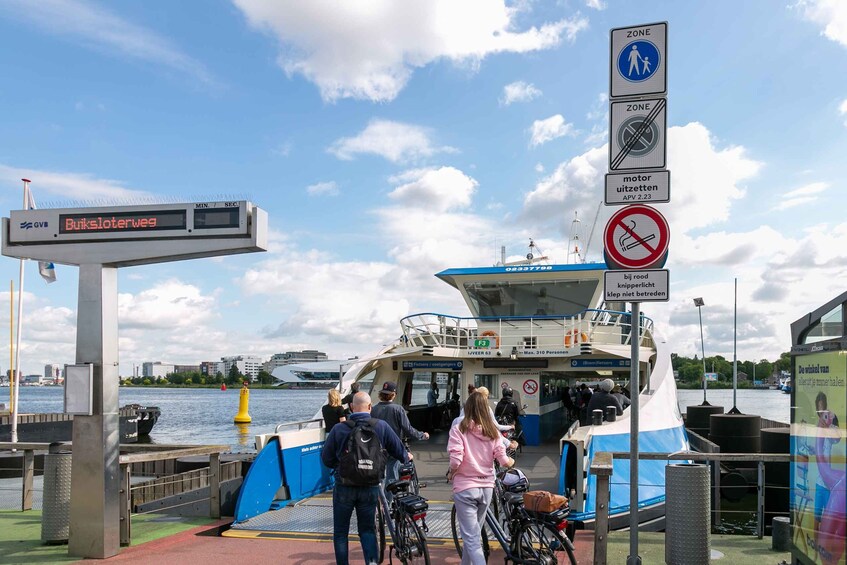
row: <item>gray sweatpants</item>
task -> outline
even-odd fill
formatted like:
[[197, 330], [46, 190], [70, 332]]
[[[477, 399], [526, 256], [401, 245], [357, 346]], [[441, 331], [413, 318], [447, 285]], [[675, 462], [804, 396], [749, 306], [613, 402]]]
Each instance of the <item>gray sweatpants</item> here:
[[482, 547], [481, 534], [485, 519], [485, 515], [492, 498], [493, 488], [470, 488], [454, 494], [454, 505], [456, 509], [457, 520], [462, 540], [463, 540], [462, 565], [485, 565], [485, 559]]

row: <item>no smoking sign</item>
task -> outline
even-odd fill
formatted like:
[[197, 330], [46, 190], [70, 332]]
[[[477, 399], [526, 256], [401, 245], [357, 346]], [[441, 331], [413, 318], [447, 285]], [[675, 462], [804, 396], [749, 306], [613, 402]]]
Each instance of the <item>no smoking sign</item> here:
[[666, 219], [654, 208], [643, 205], [631, 205], [620, 210], [613, 215], [606, 226], [604, 234], [604, 242], [607, 266], [611, 269], [643, 269], [660, 268], [666, 260], [669, 243], [669, 228]]

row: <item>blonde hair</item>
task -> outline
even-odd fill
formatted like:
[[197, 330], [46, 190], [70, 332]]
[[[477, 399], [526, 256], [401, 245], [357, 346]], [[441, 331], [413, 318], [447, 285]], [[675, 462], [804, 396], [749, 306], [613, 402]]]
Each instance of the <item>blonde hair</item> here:
[[500, 433], [491, 417], [490, 410], [486, 397], [477, 390], [469, 396], [464, 406], [464, 417], [459, 425], [459, 429], [463, 434], [474, 428], [477, 425], [481, 426], [483, 436], [493, 440], [500, 439]]
[[327, 396], [328, 398], [328, 402], [329, 406], [334, 407], [341, 405], [341, 399], [338, 390], [333, 388], [334, 389], [329, 389]]
[[480, 392], [487, 399], [489, 398], [490, 394], [489, 389], [488, 391], [487, 387], [482, 386], [476, 388], [476, 392]]

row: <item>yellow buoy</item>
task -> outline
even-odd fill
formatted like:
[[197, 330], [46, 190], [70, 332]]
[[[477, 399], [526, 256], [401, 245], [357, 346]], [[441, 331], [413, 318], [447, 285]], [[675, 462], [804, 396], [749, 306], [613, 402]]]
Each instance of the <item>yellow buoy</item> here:
[[245, 381], [245, 383], [240, 392], [239, 409], [237, 414], [234, 419], [234, 423], [250, 423], [252, 420], [248, 412], [249, 406], [249, 389]]

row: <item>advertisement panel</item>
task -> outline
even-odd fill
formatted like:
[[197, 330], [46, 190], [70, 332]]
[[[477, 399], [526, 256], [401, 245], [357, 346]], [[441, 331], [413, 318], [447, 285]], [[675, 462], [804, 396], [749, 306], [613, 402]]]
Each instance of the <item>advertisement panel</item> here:
[[791, 467], [793, 542], [796, 551], [815, 564], [845, 564], [845, 497], [845, 446], [847, 439], [847, 350], [800, 355], [795, 358], [794, 384], [795, 388], [795, 407], [792, 419], [791, 445], [792, 461]]

